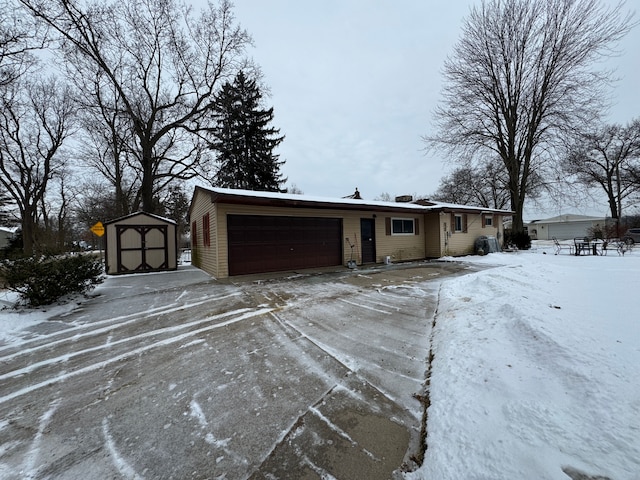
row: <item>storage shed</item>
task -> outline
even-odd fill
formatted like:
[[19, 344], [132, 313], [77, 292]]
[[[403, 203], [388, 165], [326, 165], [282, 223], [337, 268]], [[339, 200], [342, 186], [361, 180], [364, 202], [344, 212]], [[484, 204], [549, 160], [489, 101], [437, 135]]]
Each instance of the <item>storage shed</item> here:
[[159, 271], [176, 270], [178, 257], [176, 222], [162, 217], [144, 212], [138, 212], [120, 218], [105, 222], [105, 257], [106, 273], [111, 274], [122, 274]]

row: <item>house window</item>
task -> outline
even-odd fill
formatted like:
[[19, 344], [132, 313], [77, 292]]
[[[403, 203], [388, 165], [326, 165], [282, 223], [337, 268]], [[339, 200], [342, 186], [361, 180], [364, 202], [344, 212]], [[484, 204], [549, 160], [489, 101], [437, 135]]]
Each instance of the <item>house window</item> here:
[[392, 221], [392, 235], [413, 235], [415, 230], [414, 225], [414, 219], [397, 219], [393, 218]]
[[462, 232], [463, 230], [463, 219], [462, 215], [460, 215], [456, 214], [455, 216], [454, 214], [454, 231], [457, 232]]
[[209, 213], [206, 213], [203, 217], [203, 246], [208, 247], [210, 247], [211, 243], [210, 230], [210, 218]]
[[485, 215], [484, 218], [484, 226], [487, 227], [492, 227], [493, 225], [493, 216], [491, 215]]

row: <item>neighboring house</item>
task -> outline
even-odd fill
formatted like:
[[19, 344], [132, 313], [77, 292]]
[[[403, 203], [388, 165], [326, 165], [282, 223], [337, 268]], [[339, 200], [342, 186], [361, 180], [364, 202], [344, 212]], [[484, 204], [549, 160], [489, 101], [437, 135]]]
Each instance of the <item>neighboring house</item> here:
[[419, 203], [368, 201], [352, 198], [328, 198], [289, 194], [227, 189], [195, 187], [189, 213], [191, 225], [192, 263], [217, 278], [246, 274], [356, 264], [370, 264], [436, 258], [446, 255], [464, 255], [473, 253], [475, 239], [480, 235], [493, 236], [501, 240], [503, 235], [502, 217], [512, 212], [424, 201]]
[[138, 212], [120, 218], [105, 222], [105, 254], [106, 274], [121, 274], [173, 270], [177, 270], [177, 233], [176, 222], [159, 216], [143, 212]]
[[528, 232], [532, 239], [537, 240], [550, 240], [554, 238], [560, 240], [564, 240], [589, 236], [589, 230], [596, 227], [604, 228], [607, 222], [607, 217], [598, 217], [569, 214], [565, 214], [550, 218], [532, 221], [527, 224]]
[[17, 227], [7, 228], [9, 227], [0, 227], [0, 249], [6, 248], [15, 234], [18, 229]]

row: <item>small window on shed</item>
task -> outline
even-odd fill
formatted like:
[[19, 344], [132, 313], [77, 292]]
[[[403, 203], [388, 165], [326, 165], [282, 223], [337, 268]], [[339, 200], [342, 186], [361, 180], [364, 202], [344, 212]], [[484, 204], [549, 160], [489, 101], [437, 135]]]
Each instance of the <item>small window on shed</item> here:
[[493, 225], [493, 216], [491, 215], [484, 215], [484, 224], [482, 224], [486, 227], [492, 227]]
[[415, 230], [415, 226], [414, 219], [404, 219], [392, 218], [392, 235], [413, 235]]

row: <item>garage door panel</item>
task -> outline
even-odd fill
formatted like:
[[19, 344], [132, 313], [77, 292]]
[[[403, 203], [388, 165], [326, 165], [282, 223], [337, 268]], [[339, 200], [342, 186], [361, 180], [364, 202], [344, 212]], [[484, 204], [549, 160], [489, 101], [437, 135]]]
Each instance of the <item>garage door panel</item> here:
[[293, 217], [260, 216], [248, 215], [229, 215], [227, 219], [228, 227], [229, 274], [234, 275], [339, 265], [342, 264], [342, 220], [337, 218]]

